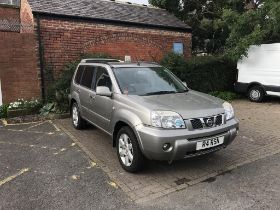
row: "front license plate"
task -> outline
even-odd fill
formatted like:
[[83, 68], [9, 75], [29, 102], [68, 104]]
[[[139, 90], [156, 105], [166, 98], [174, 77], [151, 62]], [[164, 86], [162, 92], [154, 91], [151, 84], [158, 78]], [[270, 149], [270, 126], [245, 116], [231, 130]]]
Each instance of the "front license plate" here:
[[198, 141], [196, 146], [196, 150], [201, 150], [213, 147], [220, 145], [224, 143], [224, 136], [219, 136], [221, 137], [216, 137], [211, 139], [207, 139], [202, 141]]

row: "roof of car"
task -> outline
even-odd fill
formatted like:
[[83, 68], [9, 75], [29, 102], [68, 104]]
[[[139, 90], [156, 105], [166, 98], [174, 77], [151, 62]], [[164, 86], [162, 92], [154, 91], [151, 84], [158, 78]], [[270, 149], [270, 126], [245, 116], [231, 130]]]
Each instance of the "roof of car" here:
[[138, 67], [156, 67], [160, 66], [158, 63], [152, 62], [138, 61], [140, 62], [126, 62], [119, 60], [115, 59], [99, 58], [88, 58], [90, 59], [85, 59], [81, 60], [80, 64], [94, 65], [99, 64], [106, 64], [114, 68], [121, 68]]
[[33, 13], [43, 14], [47, 15], [58, 16], [62, 16], [72, 18], [83, 18], [92, 19], [98, 21], [116, 22], [121, 23], [135, 25], [139, 25], [155, 27], [163, 27], [172, 29], [177, 30], [184, 30], [188, 31], [192, 28], [167, 11], [166, 10], [153, 7], [135, 4], [113, 1], [115, 0], [79, 0], [81, 1], [73, 0], [29, 0]]
[[116, 62], [124, 62], [122, 61], [117, 59], [105, 58], [90, 58], [86, 59], [82, 59], [81, 62], [82, 63], [101, 63]]
[[160, 66], [159, 64], [151, 62], [124, 62], [118, 63], [114, 62], [110, 62], [107, 64], [114, 68], [132, 68], [139, 67], [137, 68], [142, 67], [156, 67]]

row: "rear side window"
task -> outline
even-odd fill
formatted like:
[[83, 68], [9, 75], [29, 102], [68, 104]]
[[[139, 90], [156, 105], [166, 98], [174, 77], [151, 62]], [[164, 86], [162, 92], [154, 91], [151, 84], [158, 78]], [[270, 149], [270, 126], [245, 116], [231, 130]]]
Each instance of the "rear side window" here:
[[83, 74], [84, 66], [79, 66], [79, 67], [76, 74], [75, 78], [75, 82], [78, 84], [80, 84], [82, 75]]
[[108, 73], [106, 69], [102, 67], [99, 67], [97, 68], [95, 85], [96, 87], [99, 86], [103, 86], [108, 87], [112, 92], [112, 83]]
[[86, 66], [83, 72], [82, 78], [81, 81], [81, 85], [91, 89], [92, 88], [92, 84], [95, 68], [91, 66]]

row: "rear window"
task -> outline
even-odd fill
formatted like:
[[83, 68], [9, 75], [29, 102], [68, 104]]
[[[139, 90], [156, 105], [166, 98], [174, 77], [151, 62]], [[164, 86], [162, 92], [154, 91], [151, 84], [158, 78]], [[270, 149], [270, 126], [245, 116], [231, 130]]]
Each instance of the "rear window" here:
[[79, 66], [79, 67], [76, 74], [75, 78], [75, 82], [78, 84], [80, 84], [82, 75], [83, 74], [84, 66]]
[[92, 88], [92, 84], [94, 73], [95, 68], [91, 66], [86, 66], [83, 72], [83, 73], [81, 81], [81, 85], [91, 89]]

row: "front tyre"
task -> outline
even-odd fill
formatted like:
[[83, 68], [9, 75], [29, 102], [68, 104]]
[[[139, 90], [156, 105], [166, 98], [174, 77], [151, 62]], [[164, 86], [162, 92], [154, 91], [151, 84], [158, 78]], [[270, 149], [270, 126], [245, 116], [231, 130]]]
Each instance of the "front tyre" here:
[[248, 91], [248, 98], [253, 102], [262, 102], [265, 96], [265, 92], [261, 86], [255, 86], [251, 87]]
[[79, 130], [83, 128], [84, 128], [85, 122], [81, 117], [78, 105], [75, 101], [72, 105], [71, 110], [71, 114], [72, 124], [75, 129]]
[[123, 169], [131, 173], [139, 171], [143, 169], [145, 158], [140, 150], [138, 142], [134, 133], [127, 125], [119, 130], [117, 137], [117, 153], [119, 161]]

